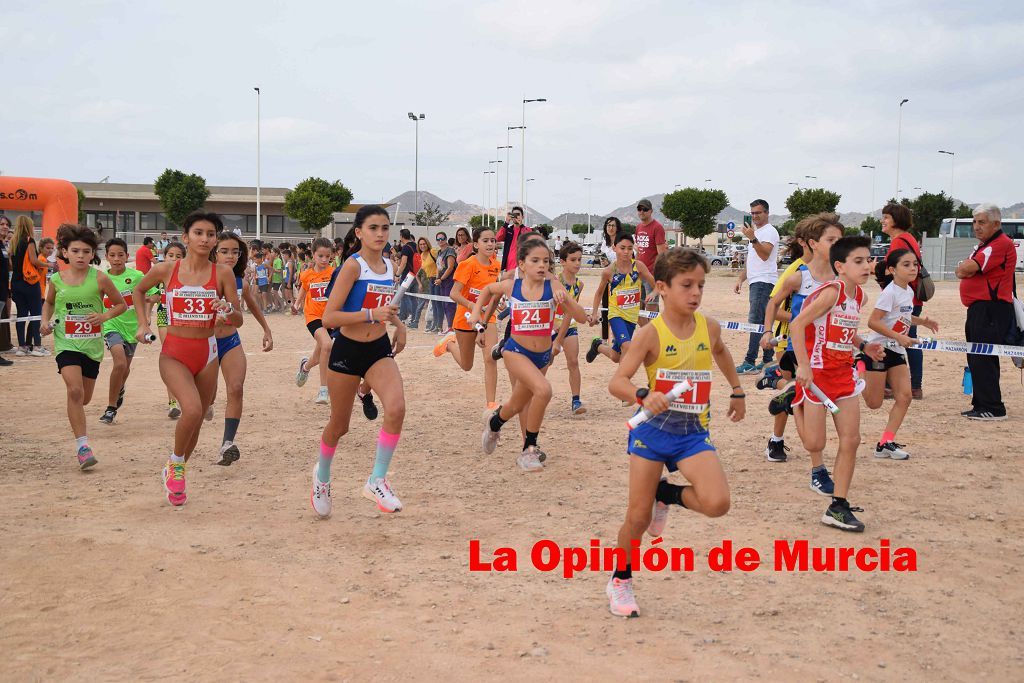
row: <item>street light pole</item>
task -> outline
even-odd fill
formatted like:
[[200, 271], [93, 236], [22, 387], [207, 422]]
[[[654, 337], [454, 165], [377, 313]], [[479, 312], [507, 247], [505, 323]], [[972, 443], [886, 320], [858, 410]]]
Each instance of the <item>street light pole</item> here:
[[896, 200], [899, 201], [900, 186], [900, 171], [901, 149], [902, 110], [902, 106], [910, 100], [905, 98], [899, 103], [898, 130], [896, 174]]
[[259, 87], [254, 87], [257, 97], [257, 159], [256, 198], [256, 238], [258, 241], [261, 237], [261, 162], [260, 137], [260, 111], [261, 101], [260, 103], [261, 93]]
[[805, 175], [805, 179], [812, 179], [817, 180], [817, 176]]
[[526, 192], [525, 183], [525, 133], [526, 127], [525, 120], [526, 104], [533, 102], [547, 102], [546, 98], [541, 98], [529, 99], [523, 98], [523, 107], [521, 131], [521, 195], [524, 199], [524, 205]]
[[506, 151], [506, 161], [505, 159], [506, 167], [506, 187], [505, 204], [503, 204], [508, 212], [508, 206], [510, 203], [508, 193], [508, 180], [510, 173], [510, 166], [508, 162], [509, 151], [512, 146], [507, 144], [506, 146], [498, 146], [497, 149], [499, 156], [500, 154], [500, 150], [505, 149]]
[[489, 225], [488, 212], [489, 212], [490, 188], [489, 178], [487, 176], [496, 172], [492, 170], [483, 171], [484, 189], [484, 203], [482, 221], [481, 225], [485, 227]]
[[408, 116], [415, 124], [415, 143], [414, 186], [415, 198], [414, 215], [419, 212], [418, 172], [418, 127], [419, 121], [425, 119], [425, 114], [421, 113], [419, 115], [409, 112]]
[[[491, 172], [496, 174], [495, 181], [495, 208], [494, 221], [493, 225], [497, 228], [497, 214], [498, 192], [498, 179], [499, 167], [495, 165], [495, 170]], [[492, 164], [499, 164], [503, 162], [500, 160], [492, 160], [487, 163]], [[488, 211], [490, 208], [488, 206]]]
[[938, 150], [938, 153], [943, 154], [949, 155], [951, 160], [951, 169], [950, 192], [950, 199], [953, 200], [954, 176], [955, 153], [951, 151], [942, 150]]
[[872, 176], [872, 182], [871, 203], [868, 214], [869, 216], [873, 213], [875, 204], [875, 191], [876, 167], [873, 165], [865, 165], [860, 166], [863, 168], [871, 169], [873, 173]]
[[588, 191], [587, 214], [587, 218], [588, 222], [587, 225], [588, 229], [587, 234], [590, 235], [591, 233], [591, 199], [592, 179], [589, 177], [585, 177], [584, 179], [588, 184]]
[[[529, 226], [529, 221], [528, 204], [526, 200], [526, 196], [524, 193], [524, 217], [525, 225]], [[525, 187], [528, 188], [528, 183], [536, 180], [533, 178], [528, 178], [525, 182]]]

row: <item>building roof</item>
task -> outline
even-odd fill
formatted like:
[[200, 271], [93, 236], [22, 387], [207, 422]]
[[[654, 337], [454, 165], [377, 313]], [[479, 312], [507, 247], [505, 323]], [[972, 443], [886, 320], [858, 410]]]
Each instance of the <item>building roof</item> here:
[[[74, 185], [83, 191], [89, 199], [109, 199], [158, 200], [153, 184], [113, 183], [75, 182]], [[209, 201], [214, 202], [255, 202], [256, 187], [216, 186], [211, 185]], [[270, 203], [282, 203], [289, 188], [260, 187], [261, 200]]]

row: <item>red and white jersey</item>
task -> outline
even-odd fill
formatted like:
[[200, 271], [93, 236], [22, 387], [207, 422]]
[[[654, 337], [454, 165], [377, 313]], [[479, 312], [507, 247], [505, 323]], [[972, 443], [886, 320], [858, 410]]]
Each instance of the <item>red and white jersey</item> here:
[[806, 343], [809, 350], [809, 358], [812, 369], [841, 366], [852, 367], [855, 346], [854, 341], [857, 334], [860, 318], [861, 307], [865, 300], [864, 291], [857, 285], [854, 294], [850, 296], [845, 284], [839, 279], [822, 284], [808, 296], [803, 305], [804, 311], [819, 296], [824, 292], [838, 287], [838, 297], [835, 305], [824, 315], [814, 320], [813, 325], [806, 327]]
[[185, 285], [180, 281], [178, 273], [181, 260], [175, 264], [166, 287], [165, 297], [168, 314], [168, 324], [172, 327], [211, 328], [215, 326], [216, 313], [214, 306], [219, 300], [216, 265], [211, 263], [211, 276], [204, 285]]

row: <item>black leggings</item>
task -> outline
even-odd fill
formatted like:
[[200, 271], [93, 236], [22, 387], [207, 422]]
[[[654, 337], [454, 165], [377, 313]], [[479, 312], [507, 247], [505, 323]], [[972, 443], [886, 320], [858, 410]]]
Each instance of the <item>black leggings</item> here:
[[[16, 280], [11, 283], [11, 289], [12, 299], [16, 308], [18, 317], [40, 316], [42, 308], [42, 294], [38, 284], [31, 285], [23, 280]], [[27, 323], [27, 332], [26, 328], [26, 322], [15, 322], [19, 346], [42, 346], [40, 334], [40, 321], [36, 320]]]
[[601, 321], [602, 339], [606, 340], [610, 338], [608, 317], [609, 297], [609, 293], [610, 287], [606, 286], [602, 294], [602, 300], [601, 307], [606, 310], [598, 312], [601, 316]]

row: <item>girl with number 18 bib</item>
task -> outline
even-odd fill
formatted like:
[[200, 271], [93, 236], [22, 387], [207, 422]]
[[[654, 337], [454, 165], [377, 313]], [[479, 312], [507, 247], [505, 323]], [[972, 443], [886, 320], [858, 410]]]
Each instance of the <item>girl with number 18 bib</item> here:
[[[382, 512], [400, 512], [404, 507], [392, 490], [387, 477], [390, 464], [399, 440], [405, 414], [404, 383], [394, 358], [406, 345], [406, 328], [397, 317], [397, 307], [390, 305], [395, 293], [392, 263], [382, 255], [388, 240], [390, 223], [387, 211], [378, 205], [365, 205], [357, 212], [352, 229], [357, 240], [355, 253], [343, 262], [327, 301], [322, 320], [325, 327], [337, 330], [329, 356], [327, 384], [330, 396], [331, 415], [320, 440], [318, 461], [314, 467], [311, 505], [320, 517], [328, 517], [332, 511], [330, 470], [339, 439], [348, 432], [355, 397], [363, 377], [380, 398], [384, 413], [383, 424], [378, 436], [374, 466], [362, 490], [363, 496], [373, 501]], [[388, 321], [396, 326], [395, 339], [390, 341], [385, 325]]]

